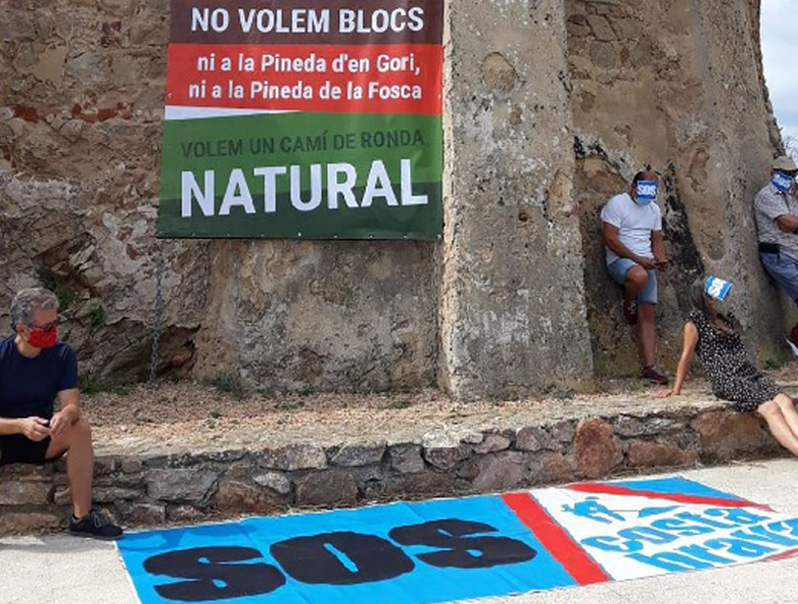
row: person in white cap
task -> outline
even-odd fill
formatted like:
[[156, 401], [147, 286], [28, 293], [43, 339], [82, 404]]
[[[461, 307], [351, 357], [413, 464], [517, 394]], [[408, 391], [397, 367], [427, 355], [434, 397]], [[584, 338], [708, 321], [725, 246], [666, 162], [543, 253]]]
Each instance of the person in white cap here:
[[[770, 276], [794, 302], [798, 305], [798, 190], [796, 183], [798, 168], [793, 160], [785, 155], [774, 160], [771, 181], [755, 196], [754, 205], [759, 245], [759, 255], [762, 265]], [[798, 356], [798, 323], [785, 337], [794, 355]]]
[[602, 234], [606, 249], [607, 273], [622, 287], [622, 306], [624, 317], [629, 325], [636, 325], [637, 336], [642, 364], [641, 378], [655, 384], [666, 385], [670, 379], [655, 366], [656, 348], [656, 329], [655, 308], [658, 301], [657, 271], [664, 271], [667, 266], [664, 243], [661, 211], [657, 203], [660, 181], [659, 176], [648, 167], [635, 175], [627, 191], [611, 198], [601, 211]]

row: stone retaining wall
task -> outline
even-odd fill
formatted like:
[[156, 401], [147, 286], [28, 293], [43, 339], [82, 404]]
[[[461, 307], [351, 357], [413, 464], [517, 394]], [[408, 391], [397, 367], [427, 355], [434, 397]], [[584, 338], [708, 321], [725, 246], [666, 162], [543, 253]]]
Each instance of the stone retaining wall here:
[[[676, 412], [560, 421], [499, 431], [476, 431], [456, 440], [429, 433], [420, 442], [348, 444], [334, 448], [298, 443], [275, 449], [142, 457], [118, 455], [98, 458], [94, 494], [96, 502], [127, 527], [193, 522], [245, 514], [275, 514], [298, 508], [351, 506], [380, 501], [491, 492], [584, 479], [595, 479], [657, 468], [686, 468], [744, 458], [780, 455], [781, 450], [757, 417], [721, 409], [683, 409]], [[62, 527], [69, 512], [70, 498], [63, 461], [43, 469], [24, 466], [7, 466], [0, 469], [0, 534]]]

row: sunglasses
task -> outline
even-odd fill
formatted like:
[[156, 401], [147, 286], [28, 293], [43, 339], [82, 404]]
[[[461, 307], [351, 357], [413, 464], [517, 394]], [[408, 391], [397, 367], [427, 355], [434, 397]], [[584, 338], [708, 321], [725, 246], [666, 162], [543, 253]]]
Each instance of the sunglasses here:
[[30, 326], [32, 331], [36, 331], [48, 333], [54, 331], [57, 325], [57, 320], [42, 326], [31, 324]]

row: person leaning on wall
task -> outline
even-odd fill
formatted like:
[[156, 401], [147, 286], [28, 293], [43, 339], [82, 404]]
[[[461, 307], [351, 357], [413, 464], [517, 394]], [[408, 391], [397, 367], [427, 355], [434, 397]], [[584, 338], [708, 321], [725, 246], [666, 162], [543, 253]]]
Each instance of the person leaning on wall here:
[[[798, 167], [791, 158], [783, 156], [776, 159], [773, 163], [770, 182], [758, 192], [754, 200], [754, 210], [757, 228], [760, 261], [768, 274], [798, 306], [798, 189], [796, 182]], [[798, 324], [787, 334], [786, 339], [794, 355], [798, 357]]]
[[[92, 489], [94, 461], [90, 427], [80, 408], [77, 359], [72, 349], [57, 339], [58, 298], [50, 291], [40, 287], [20, 290], [11, 303], [11, 317], [14, 335], [0, 341], [0, 466], [13, 463], [42, 464], [52, 462], [66, 454], [66, 467], [73, 504], [73, 513], [67, 522], [70, 534], [109, 540], [119, 538], [123, 531], [113, 524], [98, 510], [92, 507]], [[56, 399], [60, 408], [55, 410]]]
[[662, 230], [662, 219], [660, 209], [656, 202], [659, 189], [659, 176], [654, 172], [648, 169], [635, 175], [627, 191], [612, 197], [601, 212], [603, 238], [606, 248], [606, 261], [608, 274], [622, 287], [623, 314], [628, 324], [636, 326], [642, 364], [641, 377], [653, 383], [663, 385], [668, 383], [668, 377], [655, 367], [656, 341], [655, 307], [658, 301], [658, 287], [656, 271], [664, 271], [667, 267]]
[[798, 456], [798, 413], [793, 400], [787, 395], [751, 361], [742, 336], [742, 329], [738, 320], [725, 308], [731, 288], [730, 282], [714, 277], [696, 279], [692, 286], [691, 295], [693, 308], [688, 317], [684, 329], [683, 351], [678, 366], [673, 389], [657, 393], [660, 398], [679, 395], [687, 377], [694, 354], [698, 355], [716, 397], [729, 402], [739, 412], [756, 412], [766, 420], [771, 433], [780, 444], [794, 455]]

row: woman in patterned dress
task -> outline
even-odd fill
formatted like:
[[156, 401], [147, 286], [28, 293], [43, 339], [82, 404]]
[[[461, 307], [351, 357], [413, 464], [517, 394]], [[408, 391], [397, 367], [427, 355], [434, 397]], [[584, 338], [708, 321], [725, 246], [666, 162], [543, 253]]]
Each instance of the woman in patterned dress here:
[[717, 308], [718, 304], [706, 293], [707, 279], [700, 278], [692, 284], [691, 295], [694, 308], [685, 324], [683, 351], [678, 366], [674, 388], [660, 393], [660, 397], [679, 395], [689, 370], [694, 353], [697, 353], [715, 394], [718, 398], [729, 401], [737, 411], [746, 412], [757, 411], [766, 421], [771, 432], [778, 442], [792, 453], [798, 456], [798, 414], [791, 398], [784, 394], [772, 380], [761, 372], [750, 360], [742, 338], [740, 324], [732, 315], [723, 313]]

